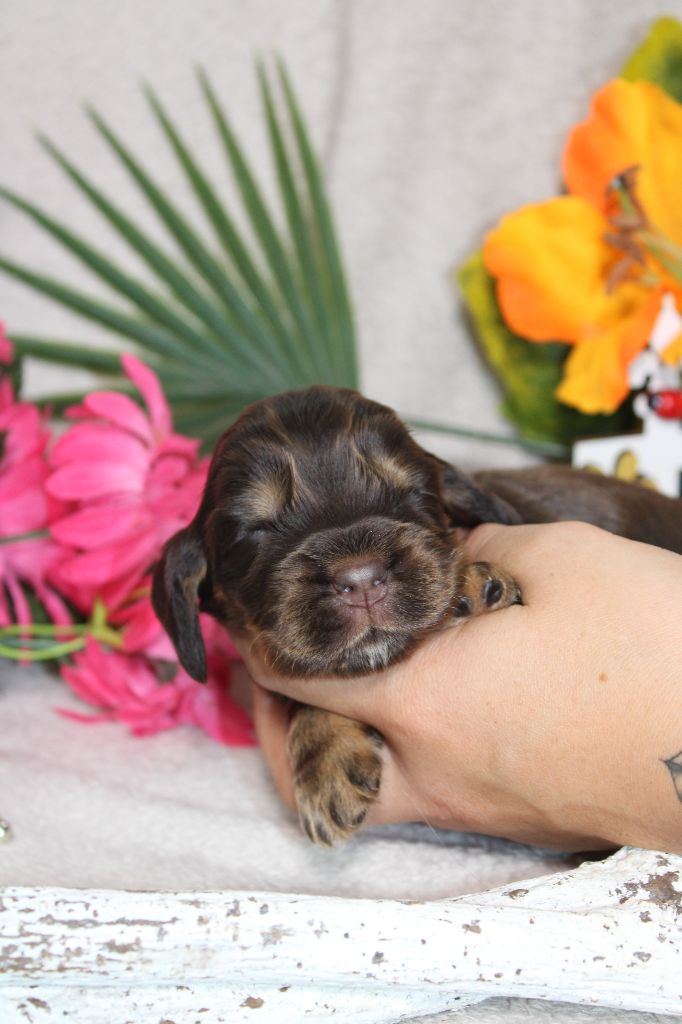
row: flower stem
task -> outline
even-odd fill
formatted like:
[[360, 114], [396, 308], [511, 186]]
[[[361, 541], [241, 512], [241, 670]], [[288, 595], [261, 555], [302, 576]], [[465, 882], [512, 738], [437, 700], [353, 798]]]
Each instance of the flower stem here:
[[39, 649], [33, 649], [20, 646], [14, 647], [0, 644], [0, 656], [12, 660], [33, 662], [57, 659], [84, 648], [85, 644], [84, 637]]
[[48, 530], [36, 530], [19, 534], [4, 536], [0, 537], [0, 545], [2, 545], [36, 539], [48, 538], [50, 535]]
[[[123, 643], [122, 634], [107, 624], [106, 607], [100, 601], [96, 601], [89, 621], [85, 623], [67, 624], [38, 623], [14, 624], [0, 628], [0, 657], [29, 662], [56, 659], [85, 648], [86, 640], [89, 636], [114, 648], [120, 648]], [[41, 638], [56, 639], [65, 634], [70, 638], [57, 643], [45, 645], [41, 642]]]
[[78, 624], [27, 623], [29, 624], [14, 624], [0, 628], [0, 636], [5, 637], [19, 636], [54, 637], [61, 633], [74, 634], [78, 637], [86, 634], [89, 628], [89, 623]]

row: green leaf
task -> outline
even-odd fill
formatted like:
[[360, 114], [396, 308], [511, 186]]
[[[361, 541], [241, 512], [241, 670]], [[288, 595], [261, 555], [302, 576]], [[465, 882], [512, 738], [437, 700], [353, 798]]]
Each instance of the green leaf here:
[[[221, 342], [223, 351], [236, 347], [240, 352], [243, 342], [221, 309], [211, 302], [203, 292], [194, 286], [189, 276], [171, 259], [69, 161], [53, 143], [43, 136], [39, 136], [42, 145], [85, 195], [150, 268], [170, 289], [178, 300], [192, 314], [208, 326]], [[256, 349], [248, 348], [249, 362], [268, 373], [272, 369]]]
[[[190, 264], [208, 283], [242, 332], [235, 332], [231, 339], [231, 345], [240, 352], [243, 358], [250, 362], [262, 352], [262, 344], [269, 344], [263, 334], [260, 320], [252, 311], [239, 291], [229, 279], [225, 270], [213, 256], [192, 227], [177, 208], [159, 188], [122, 142], [95, 111], [89, 111], [93, 122], [143, 193], [184, 253]], [[254, 346], [250, 339], [253, 335], [259, 344]], [[267, 362], [264, 367], [267, 373]]]
[[352, 309], [330, 209], [318, 164], [309, 140], [299, 105], [284, 64], [280, 59], [278, 65], [279, 75], [310, 193], [311, 205], [315, 216], [319, 237], [320, 254], [327, 274], [325, 282], [334, 311], [333, 323], [340, 328], [341, 338], [338, 351], [345, 361], [345, 382], [348, 387], [358, 387], [358, 375]]
[[0, 270], [30, 286], [41, 293], [117, 334], [135, 341], [144, 347], [171, 359], [183, 361], [187, 358], [187, 347], [173, 335], [153, 325], [139, 321], [115, 308], [44, 275], [38, 274], [12, 261], [0, 257]]
[[[277, 116], [273, 96], [263, 66], [258, 64], [259, 81], [279, 187], [298, 260], [297, 277], [302, 294], [306, 300], [318, 332], [333, 331], [334, 321], [334, 310], [325, 307], [322, 283], [315, 256], [315, 241], [309, 230], [301, 199], [296, 188], [294, 172]], [[329, 350], [330, 364], [324, 368], [322, 373], [337, 379], [344, 373], [336, 357], [336, 346], [332, 345]], [[311, 356], [315, 359], [320, 346], [314, 346]]]
[[285, 319], [249, 252], [247, 247], [234, 222], [221, 202], [205, 174], [191, 153], [151, 88], [147, 87], [145, 91], [152, 110], [175, 153], [196, 196], [215, 232], [226, 254], [261, 308], [272, 329], [272, 336], [263, 334], [269, 357], [287, 368], [293, 340]]
[[228, 119], [219, 102], [205, 72], [199, 70], [199, 79], [227, 159], [240, 192], [254, 232], [259, 240], [273, 277], [277, 284], [283, 300], [290, 310], [299, 330], [292, 335], [293, 344], [290, 356], [307, 384], [320, 380], [310, 363], [310, 355], [317, 343], [314, 326], [304, 304], [284, 247], [256, 180], [240, 147]]
[[676, 100], [682, 104], [682, 24], [677, 19], [670, 17], [662, 17], [654, 22], [647, 37], [631, 56], [622, 69], [621, 76], [629, 81], [644, 80], [657, 84]]
[[457, 279], [480, 346], [501, 387], [504, 396], [503, 411], [526, 438], [567, 444], [579, 437], [594, 436], [623, 432], [634, 428], [637, 423], [630, 405], [626, 403], [613, 415], [586, 415], [557, 401], [553, 395], [563, 375], [563, 366], [570, 347], [562, 343], [533, 343], [509, 330], [502, 317], [496, 298], [494, 281], [484, 265], [482, 252], [478, 251], [458, 269]]
[[[96, 348], [82, 344], [74, 344], [54, 339], [47, 339], [13, 333], [10, 337], [17, 353], [23, 357], [29, 357], [102, 373], [116, 375], [121, 372], [120, 353]], [[154, 369], [154, 363], [148, 359], [148, 364]]]
[[143, 314], [175, 335], [182, 343], [178, 350], [181, 359], [185, 348], [194, 348], [214, 358], [220, 351], [219, 346], [195, 330], [191, 325], [176, 314], [167, 302], [151, 293], [140, 283], [116, 266], [103, 254], [33, 204], [4, 188], [0, 188], [0, 195], [16, 208], [22, 210], [73, 254], [89, 269], [138, 308]]
[[[161, 222], [168, 244], [154, 240], [53, 142], [40, 135], [40, 142], [85, 199], [92, 204], [154, 276], [148, 284], [111, 259], [103, 242], [98, 247], [31, 200], [4, 189], [1, 194], [112, 289], [112, 299], [102, 299], [0, 255], [0, 271], [139, 347], [159, 378], [171, 405], [177, 429], [200, 435], [209, 445], [246, 404], [273, 393], [318, 382], [356, 384], [356, 342], [347, 292], [330, 212], [321, 177], [303, 121], [284, 71], [280, 70], [284, 99], [283, 114], [277, 113], [277, 97], [259, 69], [266, 128], [285, 216], [284, 221], [269, 208], [247, 160], [206, 76], [200, 73], [202, 90], [237, 187], [245, 229], [236, 229], [239, 218], [229, 211], [167, 111], [149, 88], [145, 91], [154, 116], [220, 247], [218, 253], [188, 218], [99, 114], [90, 112], [93, 123]], [[121, 372], [117, 352], [19, 333], [14, 336], [18, 355], [91, 370], [105, 375], [106, 385], [136, 396]], [[55, 412], [82, 399], [80, 395], [51, 395]]]

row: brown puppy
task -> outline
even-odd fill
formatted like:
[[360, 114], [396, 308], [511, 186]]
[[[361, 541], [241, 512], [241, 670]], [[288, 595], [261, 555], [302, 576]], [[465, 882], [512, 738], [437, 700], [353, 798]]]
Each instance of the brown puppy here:
[[[255, 637], [278, 670], [297, 675], [354, 675], [379, 670], [405, 657], [427, 633], [470, 615], [507, 606], [521, 599], [515, 580], [487, 563], [465, 564], [456, 529], [484, 522], [513, 523], [581, 519], [621, 534], [682, 552], [682, 507], [680, 503], [634, 486], [557, 466], [468, 476], [421, 449], [392, 410], [348, 390], [319, 387], [288, 393], [251, 405], [217, 443], [203, 499], [193, 523], [170, 539], [154, 576], [153, 605], [174, 643], [183, 666], [195, 679], [205, 680], [206, 670], [198, 613], [206, 610], [229, 628]], [[329, 712], [303, 706], [293, 718], [289, 741], [299, 815], [305, 830], [312, 840], [328, 845], [357, 829], [380, 788], [382, 738], [373, 730]]]

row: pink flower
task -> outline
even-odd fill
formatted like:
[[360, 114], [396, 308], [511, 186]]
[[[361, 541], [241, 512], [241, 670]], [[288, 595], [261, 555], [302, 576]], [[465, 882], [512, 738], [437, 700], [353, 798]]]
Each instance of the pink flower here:
[[[91, 715], [61, 709], [63, 715], [79, 721], [90, 722], [119, 720], [125, 723], [134, 735], [143, 736], [187, 724], [199, 726], [214, 739], [225, 744], [244, 746], [253, 745], [255, 741], [249, 717], [231, 698], [226, 684], [217, 682], [217, 660], [206, 687], [199, 686], [180, 668], [170, 682], [160, 682], [151, 662], [142, 656], [103, 650], [94, 639], [88, 638], [84, 651], [74, 654], [74, 665], [62, 667], [61, 675], [77, 696], [101, 710]], [[229, 665], [222, 664], [222, 678], [229, 678]]]
[[[2, 540], [46, 529], [55, 517], [62, 514], [62, 505], [47, 494], [45, 485], [49, 472], [44, 450], [50, 438], [37, 408], [29, 403], [15, 402], [10, 380], [3, 376], [0, 380], [0, 627], [15, 623], [28, 624], [31, 620], [31, 612], [22, 584], [29, 584], [55, 623], [68, 623], [70, 618], [62, 600], [47, 583], [47, 578], [61, 556], [60, 548], [48, 536], [21, 540]], [[11, 359], [11, 346], [0, 330], [0, 361]]]
[[12, 344], [5, 334], [4, 322], [0, 321], [0, 363], [8, 365], [12, 362], [14, 351]]
[[173, 433], [169, 409], [155, 374], [134, 356], [122, 356], [123, 370], [145, 399], [146, 415], [130, 397], [114, 392], [94, 392], [67, 414], [77, 422], [57, 442], [50, 457], [52, 472], [47, 484], [49, 494], [71, 504], [70, 513], [51, 525], [52, 537], [67, 549], [53, 576], [53, 581], [81, 610], [88, 611], [98, 595], [109, 609], [115, 608], [136, 587], [159, 555], [164, 541], [191, 520], [200, 500], [209, 460], [198, 460], [198, 442]]
[[[110, 623], [116, 627], [123, 627], [123, 650], [128, 653], [144, 654], [150, 659], [173, 662], [177, 662], [177, 656], [171, 642], [162, 626], [153, 609], [149, 595], [151, 590], [151, 577], [146, 577], [141, 583], [138, 597], [134, 600], [126, 602], [109, 616]], [[212, 664], [219, 665], [226, 661], [229, 669], [229, 662], [241, 660], [239, 653], [230, 640], [229, 636], [222, 626], [210, 616], [204, 614], [200, 616], [203, 637], [207, 652], [207, 661], [210, 674]]]

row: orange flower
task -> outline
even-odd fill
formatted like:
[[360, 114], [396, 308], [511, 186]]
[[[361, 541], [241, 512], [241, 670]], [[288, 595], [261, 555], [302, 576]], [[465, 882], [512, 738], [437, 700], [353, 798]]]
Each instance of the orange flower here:
[[596, 93], [588, 120], [576, 127], [569, 136], [562, 165], [570, 195], [524, 207], [508, 216], [485, 238], [484, 257], [487, 268], [497, 280], [498, 302], [511, 329], [535, 342], [561, 340], [573, 344], [556, 397], [586, 413], [612, 413], [629, 394], [628, 364], [647, 343], [664, 294], [671, 293], [682, 310], [682, 204], [678, 201], [682, 169], [682, 106], [652, 83], [613, 80]]

